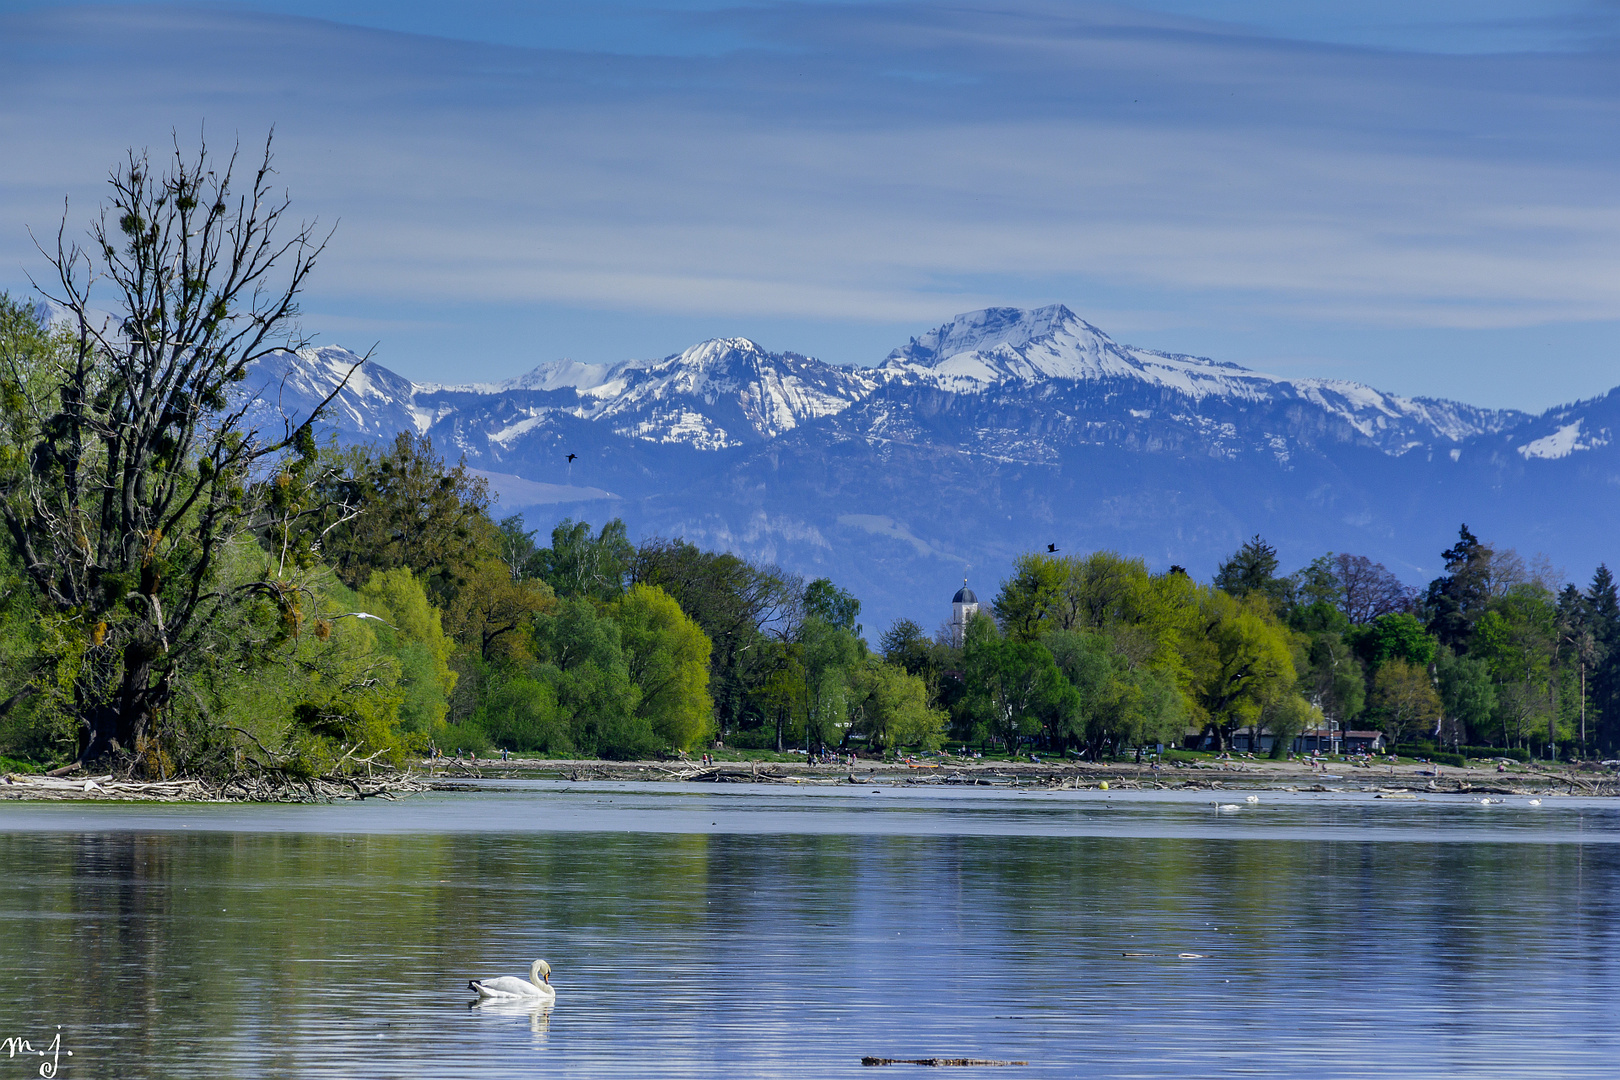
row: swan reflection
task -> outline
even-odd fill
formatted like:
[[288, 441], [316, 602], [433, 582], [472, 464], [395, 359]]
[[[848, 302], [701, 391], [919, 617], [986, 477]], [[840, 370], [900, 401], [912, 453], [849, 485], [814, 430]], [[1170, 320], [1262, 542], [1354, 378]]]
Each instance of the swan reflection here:
[[543, 1038], [548, 1035], [552, 1002], [548, 1000], [505, 998], [482, 998], [468, 1003], [468, 1009], [503, 1017], [528, 1017], [531, 1032]]

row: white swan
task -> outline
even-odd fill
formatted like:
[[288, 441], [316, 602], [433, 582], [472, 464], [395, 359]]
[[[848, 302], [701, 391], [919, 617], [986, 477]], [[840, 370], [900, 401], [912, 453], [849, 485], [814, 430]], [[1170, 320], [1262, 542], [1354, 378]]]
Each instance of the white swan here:
[[528, 981], [510, 975], [489, 979], [468, 981], [469, 989], [476, 991], [480, 998], [514, 1000], [519, 999], [538, 1002], [554, 1000], [556, 995], [554, 988], [549, 985], [550, 966], [544, 959], [538, 959], [533, 962]]

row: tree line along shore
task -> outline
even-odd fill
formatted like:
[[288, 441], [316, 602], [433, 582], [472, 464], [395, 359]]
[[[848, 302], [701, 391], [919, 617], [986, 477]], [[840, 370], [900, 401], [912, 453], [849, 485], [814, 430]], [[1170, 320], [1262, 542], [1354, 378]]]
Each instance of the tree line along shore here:
[[275, 349], [298, 346], [296, 300], [327, 239], [272, 194], [269, 145], [250, 176], [178, 148], [164, 168], [134, 153], [110, 175], [108, 202], [81, 245], [64, 238], [48, 256], [53, 322], [22, 298], [0, 298], [0, 765], [17, 772], [84, 770], [161, 782], [189, 779], [248, 789], [375, 774], [444, 750], [630, 761], [724, 749], [890, 756], [953, 749], [1103, 766], [1126, 749], [1245, 746], [1286, 762], [1302, 735], [1375, 731], [1400, 754], [1455, 767], [1469, 758], [1604, 760], [1620, 741], [1620, 602], [1606, 566], [1582, 588], [1461, 528], [1439, 578], [1417, 591], [1366, 557], [1331, 552], [1288, 574], [1260, 536], [1242, 544], [1207, 583], [1115, 552], [1024, 554], [987, 608], [935, 633], [901, 619], [867, 642], [859, 599], [835, 583], [662, 536], [630, 539], [622, 522], [562, 521], [544, 538], [515, 517], [497, 518], [485, 483], [414, 432], [375, 446], [341, 446], [318, 439], [320, 412], [265, 421], [263, 405], [236, 392], [249, 366]]

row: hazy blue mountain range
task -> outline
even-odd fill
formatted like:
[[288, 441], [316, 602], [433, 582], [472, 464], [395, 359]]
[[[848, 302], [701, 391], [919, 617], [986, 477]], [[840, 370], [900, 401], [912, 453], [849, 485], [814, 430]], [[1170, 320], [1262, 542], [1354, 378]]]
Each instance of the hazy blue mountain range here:
[[[1405, 398], [1350, 381], [1278, 378], [1228, 363], [1120, 345], [1063, 306], [976, 311], [912, 339], [874, 368], [839, 367], [737, 338], [709, 340], [663, 359], [600, 366], [558, 361], [496, 385], [417, 385], [372, 362], [353, 375], [328, 421], [344, 440], [374, 440], [411, 428], [488, 474], [505, 510], [524, 510], [530, 525], [546, 529], [561, 516], [624, 517], [634, 534], [681, 536], [840, 581], [863, 598], [869, 630], [903, 614], [935, 626], [964, 574], [988, 596], [1017, 553], [1055, 543], [1063, 552], [1111, 548], [1208, 577], [1220, 558], [1256, 531], [1278, 546], [1289, 569], [1331, 549], [1369, 555], [1416, 584], [1432, 577], [1461, 520], [1496, 543], [1547, 554], [1578, 579], [1617, 555], [1620, 399], [1615, 393], [1537, 415], [1426, 398]], [[281, 355], [262, 365], [253, 380], [265, 424], [319, 401], [358, 358], [332, 347]]]

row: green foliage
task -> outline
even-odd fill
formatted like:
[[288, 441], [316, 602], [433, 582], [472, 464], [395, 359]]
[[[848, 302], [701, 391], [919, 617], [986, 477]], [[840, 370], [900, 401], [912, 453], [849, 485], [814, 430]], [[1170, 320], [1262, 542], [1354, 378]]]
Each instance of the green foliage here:
[[857, 623], [861, 605], [859, 600], [826, 578], [819, 578], [806, 585], [804, 596], [804, 610], [806, 619], [817, 619], [839, 629], [859, 634], [861, 629]]
[[1399, 756], [1422, 758], [1439, 765], [1460, 768], [1467, 768], [1467, 758], [1464, 754], [1442, 751], [1427, 743], [1415, 743], [1392, 746], [1392, 752]]
[[872, 750], [883, 751], [905, 746], [927, 751], [938, 750], [945, 731], [947, 717], [943, 710], [929, 708], [926, 687], [922, 679], [893, 664], [869, 656], [863, 664], [858, 665], [852, 678], [850, 715], [852, 733], [864, 736]]
[[697, 624], [684, 613], [674, 599], [656, 585], [636, 584], [609, 610], [621, 633], [621, 642], [629, 677], [641, 692], [636, 712], [665, 744], [681, 750], [692, 750], [711, 737], [713, 728], [713, 704], [708, 691], [711, 644]]
[[1473, 732], [1487, 733], [1497, 705], [1497, 696], [1489, 664], [1480, 656], [1459, 656], [1448, 649], [1441, 651], [1436, 663], [1439, 690], [1446, 720], [1441, 733], [1444, 740], [1455, 744], [1465, 742]]
[[1239, 727], [1256, 725], [1264, 706], [1292, 688], [1297, 680], [1288, 633], [1272, 616], [1269, 601], [1260, 596], [1241, 601], [1214, 589], [1200, 599], [1196, 634], [1184, 637], [1183, 646], [1193, 678], [1192, 695], [1195, 717], [1214, 733], [1220, 746]]
[[709, 689], [715, 704], [717, 731], [723, 738], [744, 727], [764, 723], [758, 694], [781, 656], [781, 646], [792, 637], [801, 618], [803, 584], [777, 567], [752, 563], [725, 552], [706, 552], [687, 542], [652, 539], [643, 542], [636, 551], [631, 580], [663, 588], [698, 625], [712, 642]]
[[1171, 742], [1182, 735], [1187, 719], [1186, 703], [1170, 673], [1162, 668], [1132, 666], [1110, 637], [1099, 632], [1059, 631], [1048, 634], [1041, 640], [1078, 696], [1079, 709], [1057, 715], [1058, 726], [1053, 729], [1054, 747], [1060, 749], [1072, 742], [1085, 743], [1095, 756], [1105, 744], [1115, 747]]
[[1423, 667], [1434, 660], [1437, 643], [1418, 619], [1409, 613], [1379, 615], [1370, 625], [1352, 632], [1351, 638], [1358, 652], [1374, 671], [1389, 660], [1397, 659]]
[[1300, 671], [1300, 690], [1321, 709], [1325, 716], [1347, 729], [1352, 721], [1361, 714], [1366, 698], [1366, 684], [1362, 665], [1342, 636], [1329, 629], [1304, 636], [1303, 664], [1295, 662]]
[[1466, 652], [1477, 621], [1484, 612], [1491, 593], [1492, 548], [1481, 542], [1463, 523], [1457, 543], [1442, 553], [1447, 573], [1430, 583], [1425, 601], [1430, 614], [1428, 628], [1440, 642], [1459, 652]]
[[477, 712], [470, 728], [480, 730], [494, 746], [523, 751], [537, 751], [554, 756], [569, 756], [575, 752], [569, 719], [559, 707], [556, 686], [552, 683], [520, 669], [501, 673], [492, 679], [479, 699]]
[[[217, 762], [223, 741], [191, 700], [176, 695], [194, 679], [208, 677], [221, 647], [231, 646], [237, 665], [263, 664], [298, 628], [311, 563], [308, 537], [287, 535], [285, 524], [307, 482], [314, 455], [309, 417], [295, 418], [280, 436], [251, 430], [226, 398], [253, 364], [278, 349], [302, 344], [293, 328], [299, 292], [323, 245], [308, 226], [277, 235], [288, 204], [269, 190], [273, 171], [268, 143], [246, 191], [233, 188], [232, 162], [215, 165], [204, 147], [157, 170], [133, 151], [109, 179], [110, 203], [91, 223], [88, 247], [64, 244], [45, 254], [55, 274], [47, 295], [71, 315], [71, 331], [53, 335], [28, 323], [12, 301], [0, 306], [0, 519], [33, 589], [41, 646], [27, 666], [74, 720], [80, 759], [156, 776]], [[275, 537], [277, 558], [257, 579], [222, 588], [222, 565], [238, 536]], [[251, 640], [232, 633], [262, 600], [278, 608], [283, 630]], [[91, 289], [98, 281], [117, 308], [109, 320], [91, 305]]]
[[1076, 730], [1082, 704], [1079, 694], [1063, 675], [1045, 644], [1000, 635], [992, 621], [981, 615], [969, 621], [963, 649], [964, 675], [968, 690], [964, 705], [973, 732], [999, 741], [1010, 751], [1016, 751], [1023, 741], [1045, 729], [1070, 734]]
[[628, 540], [626, 526], [618, 519], [609, 520], [593, 538], [588, 523], [566, 519], [553, 529], [550, 547], [537, 552], [530, 562], [537, 574], [545, 580], [561, 598], [585, 597], [607, 602], [623, 594], [635, 557], [635, 550]]
[[1419, 736], [1433, 735], [1442, 714], [1442, 701], [1425, 669], [1400, 658], [1391, 658], [1378, 668], [1374, 676], [1368, 708], [1392, 743]]
[[897, 619], [880, 639], [879, 650], [886, 662], [897, 666], [914, 675], [919, 674], [930, 666], [932, 643], [920, 625], [910, 619]]
[[866, 657], [865, 645], [849, 627], [812, 616], [805, 619], [799, 635], [797, 662], [801, 674], [802, 696], [799, 717], [809, 750], [813, 752], [842, 744], [852, 702], [857, 667]]
[[623, 759], [643, 757], [658, 751], [660, 743], [648, 720], [637, 713], [642, 691], [632, 682], [621, 644], [620, 628], [610, 617], [599, 615], [588, 599], [577, 597], [561, 602], [554, 612], [535, 617], [533, 634], [538, 662], [534, 676], [552, 685], [556, 696], [558, 715], [567, 722], [572, 744], [584, 755]]
[[450, 608], [453, 596], [481, 560], [493, 555], [493, 528], [486, 515], [490, 502], [486, 481], [470, 472], [463, 461], [450, 468], [436, 452], [430, 436], [402, 431], [388, 447], [372, 451], [328, 451], [329, 469], [324, 485], [328, 511], [303, 519], [304, 529], [324, 534], [322, 548], [344, 582], [355, 588], [363, 585], [374, 571], [404, 568], [422, 580], [432, 601], [442, 609]]
[[1238, 599], [1260, 596], [1265, 597], [1275, 612], [1282, 613], [1292, 606], [1294, 595], [1293, 581], [1278, 575], [1279, 564], [1276, 549], [1264, 541], [1258, 534], [1247, 541], [1232, 555], [1220, 565], [1214, 583], [1217, 588]]
[[[259, 600], [240, 612], [236, 641], [220, 641], [209, 652], [212, 661], [189, 675], [178, 688], [176, 714], [197, 724], [231, 770], [250, 766], [298, 775], [325, 774], [345, 759], [370, 758], [383, 764], [400, 764], [407, 750], [426, 748], [426, 736], [411, 740], [401, 728], [400, 711], [409, 691], [400, 684], [403, 668], [396, 650], [379, 642], [380, 623], [347, 616], [361, 607], [359, 597], [336, 581], [328, 581], [302, 598], [311, 615], [288, 634], [281, 606]], [[221, 571], [227, 582], [252, 580], [263, 569], [265, 555], [246, 542], [233, 545]]]
[[375, 572], [357, 594], [360, 609], [380, 619], [374, 630], [382, 650], [393, 658], [400, 670], [399, 685], [402, 697], [399, 707], [400, 719], [406, 731], [433, 733], [447, 713], [447, 699], [455, 684], [456, 674], [449, 665], [453, 644], [443, 631], [438, 610], [429, 602], [424, 584], [406, 567]]

